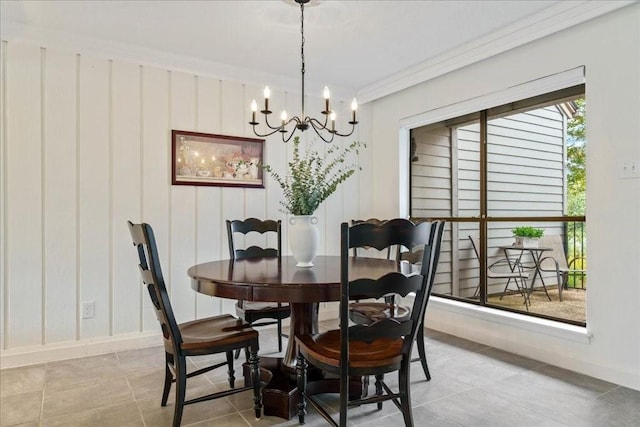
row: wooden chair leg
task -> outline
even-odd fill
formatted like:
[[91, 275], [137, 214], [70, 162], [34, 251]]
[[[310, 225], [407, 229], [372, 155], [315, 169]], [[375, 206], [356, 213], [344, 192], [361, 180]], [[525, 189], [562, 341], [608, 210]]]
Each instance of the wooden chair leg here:
[[238, 359], [240, 355], [241, 351], [242, 350], [238, 348], [238, 349], [235, 350], [235, 359]]
[[234, 388], [235, 378], [234, 373], [235, 375], [234, 364], [233, 365], [234, 361], [233, 351], [228, 351], [226, 352], [226, 356], [228, 367], [228, 379], [229, 387], [233, 389]]
[[427, 381], [431, 381], [431, 378], [427, 363], [425, 347], [424, 336], [424, 330], [421, 326], [420, 331], [422, 333], [418, 333], [416, 342], [417, 344], [419, 356], [425, 376]]
[[184, 356], [178, 355], [174, 355], [175, 359], [177, 359], [175, 364], [176, 378], [176, 392], [174, 413], [173, 422], [173, 427], [180, 427], [184, 405], [186, 388], [186, 360]]
[[248, 362], [250, 367], [251, 379], [253, 385], [254, 399], [254, 406], [255, 416], [257, 420], [261, 417], [262, 405], [262, 400], [260, 386], [260, 382], [259, 359], [257, 353], [257, 348], [250, 348], [249, 353]]
[[299, 424], [305, 424], [306, 406], [306, 397], [305, 397], [307, 381], [307, 364], [306, 359], [301, 355], [303, 354], [298, 354], [296, 366], [297, 387], [300, 394], [300, 399], [298, 403], [298, 410]]
[[171, 387], [173, 380], [173, 375], [169, 366], [170, 364], [173, 365], [173, 355], [169, 354], [170, 353], [165, 352], [165, 361], [166, 359], [165, 368], [165, 376], [163, 393], [161, 402], [161, 406], [166, 406]]
[[362, 377], [362, 396], [360, 397], [364, 398], [368, 396], [368, 390], [370, 382], [369, 380], [369, 376], [366, 376]]
[[412, 415], [410, 391], [410, 371], [409, 367], [410, 361], [402, 361], [401, 368], [399, 371], [399, 391], [401, 395], [400, 402], [401, 411], [403, 415], [404, 421], [406, 427], [412, 427], [414, 426]]
[[282, 341], [282, 321], [283, 320], [279, 319], [277, 321], [277, 325], [278, 345], [278, 351], [281, 352], [282, 352], [283, 348]]
[[[383, 388], [382, 383], [384, 376], [385, 375], [379, 374], [374, 376], [376, 380], [375, 383], [375, 395], [380, 397], [383, 393]], [[380, 410], [382, 409], [382, 402], [378, 402], [377, 405], [377, 409]]]

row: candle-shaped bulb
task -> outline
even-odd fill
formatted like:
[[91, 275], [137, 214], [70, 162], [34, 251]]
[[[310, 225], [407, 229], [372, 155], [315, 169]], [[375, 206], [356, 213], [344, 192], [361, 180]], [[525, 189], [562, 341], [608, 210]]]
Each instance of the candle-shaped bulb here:
[[257, 103], [255, 99], [253, 99], [251, 103], [251, 107], [250, 107], [252, 112], [256, 112], [258, 108], [257, 105]]
[[352, 118], [350, 123], [354, 125], [357, 123], [356, 116], [357, 106], [358, 106], [357, 102], [355, 98], [354, 97], [351, 104], [352, 114]]
[[329, 107], [330, 99], [330, 94], [329, 90], [327, 86], [325, 86], [323, 92], [323, 96], [325, 100], [325, 104], [324, 111], [321, 113], [325, 114], [329, 114], [330, 110], [330, 105]]
[[271, 93], [269, 87], [267, 86], [269, 85], [265, 86], [264, 93], [264, 98], [267, 99], [269, 98]]
[[281, 119], [284, 123], [287, 119], [287, 114], [285, 110], [283, 110], [281, 114]]
[[335, 111], [331, 111], [330, 115], [331, 123], [331, 130], [332, 132], [335, 131], [335, 125], [336, 115]]

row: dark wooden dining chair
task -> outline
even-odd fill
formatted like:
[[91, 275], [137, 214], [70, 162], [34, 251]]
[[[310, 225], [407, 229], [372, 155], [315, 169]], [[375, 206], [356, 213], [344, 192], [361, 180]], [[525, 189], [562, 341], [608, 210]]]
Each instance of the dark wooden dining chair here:
[[[364, 245], [372, 246], [380, 250], [390, 245], [403, 245], [409, 247], [417, 234], [422, 233], [422, 228], [405, 219], [393, 219], [381, 225], [360, 224], [349, 227], [348, 223], [341, 224], [341, 275], [340, 328], [319, 334], [307, 334], [295, 338], [299, 348], [296, 368], [297, 384], [301, 397], [298, 407], [299, 423], [304, 424], [307, 403], [311, 404], [331, 425], [347, 426], [347, 407], [376, 403], [381, 410], [383, 401], [392, 400], [402, 412], [406, 426], [413, 426], [410, 390], [410, 369], [412, 348], [420, 328], [434, 278], [429, 271], [434, 253], [429, 245], [424, 246], [423, 259], [419, 268], [409, 263], [398, 263], [398, 269], [381, 277], [367, 277], [349, 278], [349, 255], [353, 247]], [[415, 292], [410, 316], [403, 319], [388, 318], [366, 325], [349, 323], [349, 301], [360, 298], [380, 298], [388, 293], [396, 293], [404, 297]], [[307, 392], [307, 369], [309, 364], [340, 377], [340, 405], [339, 422], [335, 421], [319, 401]], [[366, 377], [372, 375], [377, 379], [375, 395], [349, 400], [349, 377]], [[393, 392], [384, 380], [384, 375], [391, 372], [398, 372], [398, 390]]]
[[[135, 224], [128, 221], [129, 230], [138, 254], [140, 271], [143, 282], [146, 286], [162, 331], [165, 351], [165, 375], [161, 406], [166, 406], [172, 383], [176, 382], [175, 404], [173, 422], [174, 427], [180, 426], [184, 406], [190, 404], [218, 398], [253, 389], [255, 417], [260, 419], [262, 406], [260, 383], [258, 349], [258, 333], [247, 323], [228, 314], [205, 318], [178, 324], [175, 319], [161, 269], [154, 235], [152, 227], [147, 223]], [[231, 389], [185, 400], [186, 380], [224, 366], [228, 366], [228, 381]], [[253, 386], [234, 388], [233, 350], [248, 348], [248, 362]], [[186, 357], [209, 355], [226, 352], [226, 361], [214, 364], [188, 373], [186, 366]]]
[[[235, 260], [262, 257], [282, 257], [282, 243], [281, 220], [262, 220], [255, 218], [250, 218], [243, 220], [226, 220], [230, 259]], [[236, 304], [236, 315], [247, 322], [256, 327], [277, 324], [278, 348], [281, 353], [283, 348], [282, 337], [289, 337], [282, 332], [282, 319], [289, 317], [291, 313], [289, 305], [285, 303], [278, 303], [258, 302], [238, 300]], [[265, 239], [265, 246], [254, 245], [243, 248], [237, 248], [234, 237], [235, 232], [246, 236], [249, 232], [263, 234]], [[267, 233], [274, 234], [276, 247], [267, 247]], [[236, 357], [240, 356], [238, 351]], [[263, 319], [272, 319], [266, 321]]]
[[[403, 246], [396, 249], [396, 260], [404, 261], [417, 266], [421, 265], [423, 254], [423, 248], [426, 243], [432, 248], [434, 254], [430, 268], [431, 274], [435, 277], [446, 221], [433, 221], [431, 222], [421, 222], [416, 226], [419, 230], [415, 235], [410, 247]], [[387, 318], [404, 318], [410, 314], [410, 308], [399, 304], [394, 304], [394, 300], [383, 302], [366, 302], [352, 303], [350, 309], [350, 318], [354, 323], [369, 324]], [[420, 361], [427, 381], [431, 379], [427, 361], [423, 329], [424, 325], [424, 319], [422, 319], [421, 333], [417, 335], [416, 341], [419, 357], [412, 359], [412, 362]]]

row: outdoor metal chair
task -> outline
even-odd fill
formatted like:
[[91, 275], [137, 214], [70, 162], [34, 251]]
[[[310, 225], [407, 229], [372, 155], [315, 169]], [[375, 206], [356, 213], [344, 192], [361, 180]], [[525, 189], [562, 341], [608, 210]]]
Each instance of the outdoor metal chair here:
[[[523, 295], [525, 306], [528, 312], [529, 306], [529, 300], [526, 282], [528, 274], [520, 263], [510, 260], [505, 257], [490, 264], [487, 268], [487, 279], [506, 279], [506, 282], [503, 294], [507, 292], [509, 284], [512, 279], [516, 285], [518, 292]], [[479, 263], [480, 261], [479, 242], [479, 238], [476, 236], [469, 235], [473, 251]], [[473, 296], [479, 294], [479, 283]]]
[[568, 279], [570, 274], [586, 274], [586, 270], [576, 268], [576, 264], [580, 261], [582, 266], [584, 265], [585, 257], [577, 257], [568, 262], [566, 256], [561, 235], [548, 235], [540, 238], [539, 245], [543, 247], [548, 247], [553, 250], [545, 252], [545, 256], [539, 260], [539, 272], [552, 272], [556, 274], [559, 294], [559, 301], [562, 301], [562, 296], [563, 290], [567, 287]]

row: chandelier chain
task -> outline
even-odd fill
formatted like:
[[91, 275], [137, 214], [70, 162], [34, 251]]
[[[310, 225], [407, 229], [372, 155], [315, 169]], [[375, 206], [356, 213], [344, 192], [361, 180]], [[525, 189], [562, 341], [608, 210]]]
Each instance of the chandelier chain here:
[[300, 3], [301, 11], [301, 72], [302, 84], [301, 105], [301, 109], [302, 113], [300, 119], [304, 120], [305, 115], [304, 102], [305, 84], [304, 86], [305, 72], [305, 65], [304, 46], [305, 42], [304, 31], [304, 3]]

